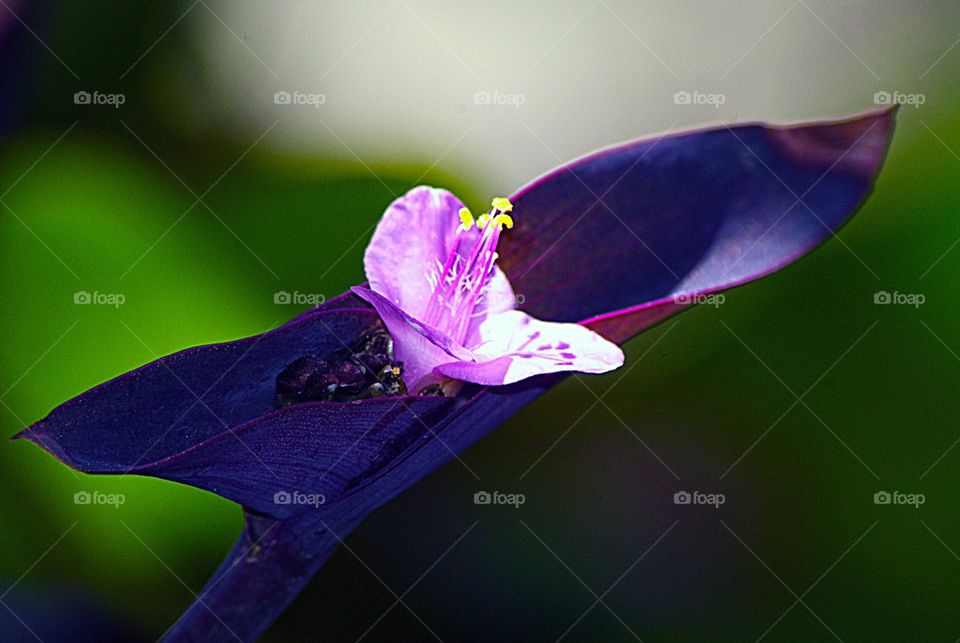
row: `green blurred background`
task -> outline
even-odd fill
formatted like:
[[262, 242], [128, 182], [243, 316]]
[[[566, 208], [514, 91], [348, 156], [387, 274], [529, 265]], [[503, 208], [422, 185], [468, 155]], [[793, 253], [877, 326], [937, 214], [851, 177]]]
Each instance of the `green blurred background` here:
[[[180, 348], [257, 334], [306, 308], [273, 303], [277, 291], [334, 295], [363, 280], [361, 258], [371, 228], [387, 203], [416, 182], [445, 186], [477, 206], [567, 159], [612, 142], [705, 123], [833, 117], [874, 107], [876, 91], [923, 97], [922, 106], [904, 105], [888, 163], [869, 202], [836, 240], [774, 276], [729, 293], [721, 307], [700, 306], [630, 342], [626, 369], [602, 377], [570, 378], [449, 465], [366, 520], [265, 638], [269, 641], [511, 640], [952, 641], [960, 637], [960, 492], [959, 309], [960, 207], [960, 8], [939, 2], [864, 2], [571, 3], [310, 2], [15, 2], [0, 1], [0, 241], [1, 247], [0, 420], [8, 437], [94, 384]], [[112, 625], [128, 640], [156, 640], [189, 604], [239, 534], [240, 509], [210, 494], [158, 480], [79, 476], [27, 442], [7, 442], [0, 451], [4, 484], [0, 490], [0, 599], [19, 616], [5, 615], [3, 640], [36, 640], [56, 618], [91, 618], [61, 640], [106, 640]], [[472, 494], [481, 489], [526, 494], [520, 509], [473, 505]], [[725, 494], [722, 508], [673, 504], [679, 490]], [[74, 504], [77, 491], [125, 494], [120, 508]], [[921, 507], [874, 504], [880, 490], [925, 494]], [[77, 91], [124, 95], [122, 106], [74, 104]], [[677, 105], [676, 91], [721, 94], [723, 105]], [[874, 304], [879, 291], [924, 295], [921, 306]], [[121, 294], [123, 305], [76, 305], [77, 292]], [[275, 104], [277, 91], [318, 95], [317, 105]], [[485, 105], [477, 92], [514, 99]]]

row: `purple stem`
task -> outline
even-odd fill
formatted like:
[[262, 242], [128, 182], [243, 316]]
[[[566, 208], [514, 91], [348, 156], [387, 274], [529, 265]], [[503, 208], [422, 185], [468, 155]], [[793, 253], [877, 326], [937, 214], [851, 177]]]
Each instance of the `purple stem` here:
[[254, 641], [267, 629], [298, 595], [335, 550], [340, 540], [321, 522], [319, 526], [307, 525], [298, 520], [277, 520], [246, 512], [243, 532], [233, 549], [190, 607], [161, 639], [165, 643], [202, 641], [206, 643]]
[[213, 643], [257, 640], [282, 613], [329, 558], [339, 544], [367, 515], [446, 463], [477, 439], [477, 426], [485, 434], [564, 378], [567, 374], [553, 374], [486, 393], [475, 390], [476, 403], [462, 406], [462, 412], [451, 412], [445, 421], [433, 425], [431, 440], [421, 441], [393, 457], [390, 463], [349, 485], [352, 491], [320, 509], [306, 511], [288, 519], [278, 520], [245, 510], [245, 527], [237, 544], [187, 611], [161, 639], [166, 643], [194, 642]]

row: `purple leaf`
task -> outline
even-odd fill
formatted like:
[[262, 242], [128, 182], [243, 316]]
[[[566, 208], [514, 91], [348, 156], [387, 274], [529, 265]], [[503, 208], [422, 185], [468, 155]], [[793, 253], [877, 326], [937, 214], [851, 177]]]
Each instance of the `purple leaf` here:
[[502, 243], [501, 265], [530, 314], [547, 319], [581, 322], [620, 342], [685, 307], [697, 294], [710, 293], [755, 280], [796, 260], [838, 231], [867, 196], [882, 163], [893, 129], [895, 111], [885, 110], [842, 122], [785, 128], [751, 125], [664, 136], [606, 149], [552, 171], [515, 193], [516, 227]]
[[331, 353], [379, 324], [377, 316], [369, 309], [353, 308], [333, 309], [298, 318], [278, 329], [256, 336], [231, 342], [191, 348], [160, 359], [96, 387], [54, 409], [50, 415], [17, 436], [33, 440], [72, 467], [91, 473], [127, 473], [196, 447], [230, 429], [236, 430], [272, 411], [276, 377], [289, 362], [308, 353]]

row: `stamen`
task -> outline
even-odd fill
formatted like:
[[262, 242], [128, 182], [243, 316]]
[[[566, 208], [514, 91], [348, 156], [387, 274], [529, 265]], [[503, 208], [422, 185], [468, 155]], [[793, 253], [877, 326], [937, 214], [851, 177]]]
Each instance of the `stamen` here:
[[[426, 276], [433, 290], [423, 318], [424, 322], [450, 335], [455, 341], [463, 342], [471, 322], [479, 316], [477, 309], [485, 299], [486, 289], [497, 258], [496, 247], [503, 228], [512, 229], [514, 221], [506, 212], [512, 211], [513, 206], [507, 198], [499, 197], [492, 200], [493, 210], [474, 219], [468, 208], [461, 208], [458, 213], [461, 223], [458, 229], [450, 255], [442, 265], [437, 259], [436, 272], [430, 271]], [[473, 243], [467, 252], [462, 252], [460, 246], [466, 232], [471, 231], [476, 224], [479, 234], [473, 237]]]
[[512, 203], [507, 198], [503, 197], [497, 197], [492, 200], [491, 204], [493, 208], [501, 212], [506, 213], [512, 211], [513, 207]]

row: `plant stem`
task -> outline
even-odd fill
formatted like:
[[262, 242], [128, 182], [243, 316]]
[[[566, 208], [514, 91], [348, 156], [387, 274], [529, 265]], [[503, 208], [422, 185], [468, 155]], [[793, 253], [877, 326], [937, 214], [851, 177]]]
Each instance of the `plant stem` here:
[[179, 643], [197, 641], [209, 643], [256, 640], [290, 604], [333, 552], [340, 540], [327, 529], [314, 530], [299, 520], [276, 520], [246, 512], [243, 532], [233, 549], [190, 607], [162, 638], [163, 643]]

